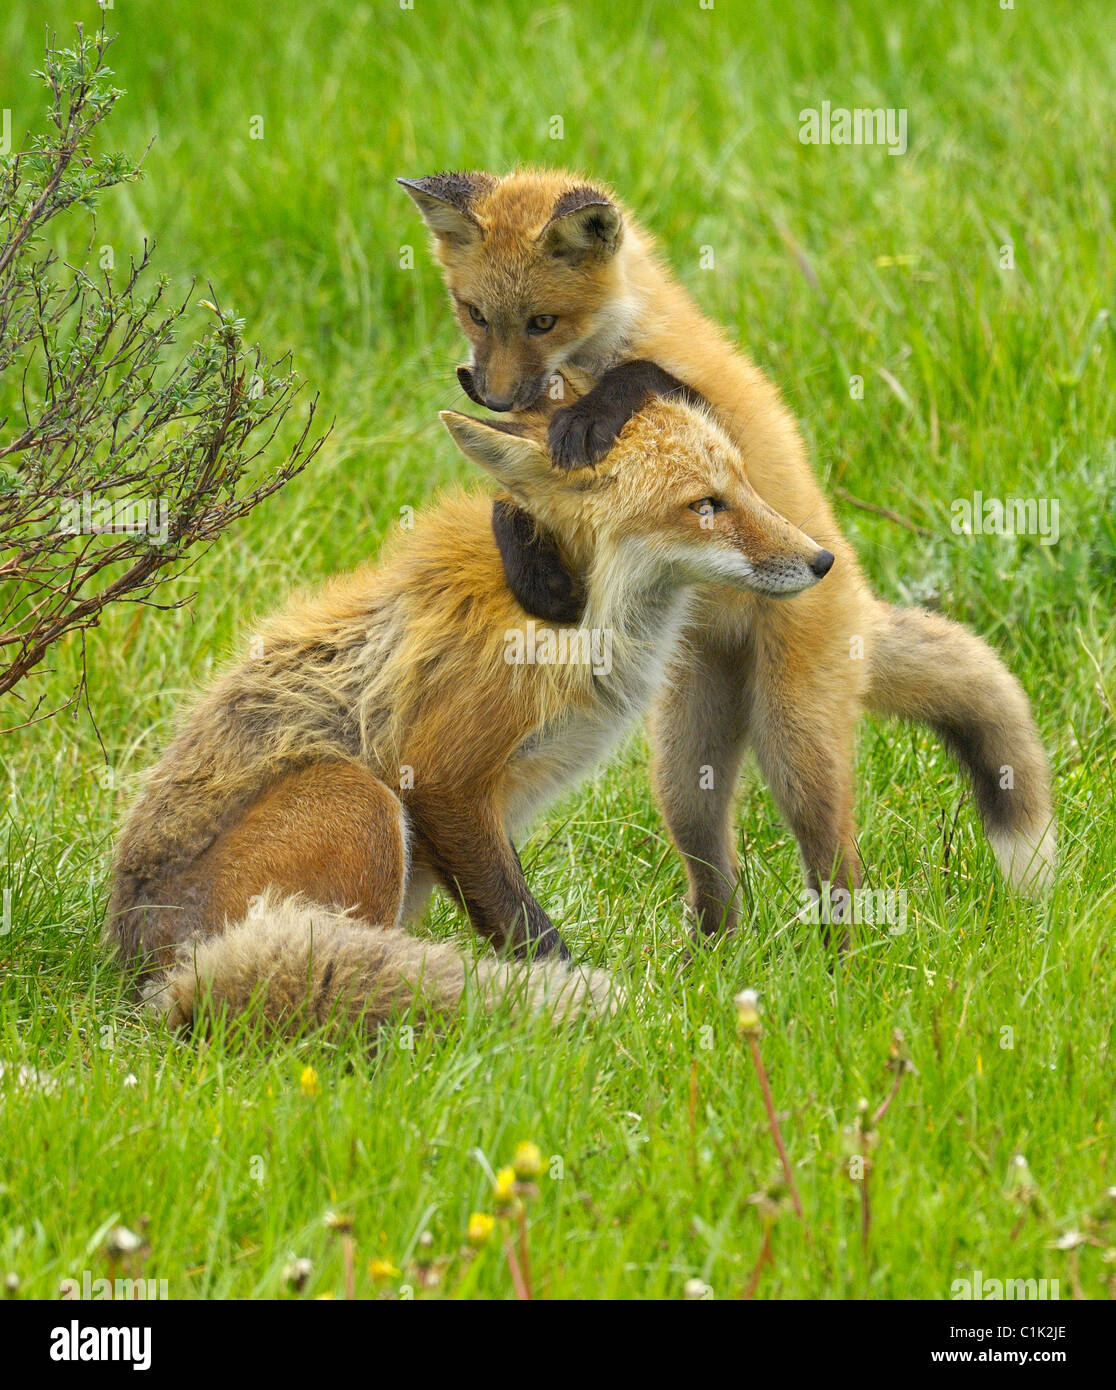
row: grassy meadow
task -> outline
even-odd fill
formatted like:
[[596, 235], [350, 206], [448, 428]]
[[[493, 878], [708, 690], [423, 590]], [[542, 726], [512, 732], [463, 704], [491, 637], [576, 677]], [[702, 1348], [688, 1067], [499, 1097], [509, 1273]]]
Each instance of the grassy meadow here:
[[[1116, 35], [1106, 3], [833, 5], [796, 0], [586, 4], [425, 0], [247, 0], [234, 6], [127, 0], [107, 13], [121, 101], [104, 130], [105, 147], [148, 153], [144, 180], [105, 197], [95, 238], [122, 259], [154, 236], [156, 265], [176, 288], [211, 285], [270, 352], [290, 348], [334, 430], [308, 471], [205, 554], [167, 596], [194, 600], [175, 612], [121, 605], [87, 638], [90, 710], [0, 737], [0, 880], [10, 906], [0, 943], [0, 1275], [17, 1274], [20, 1295], [55, 1298], [62, 1279], [125, 1273], [166, 1280], [170, 1298], [515, 1297], [500, 1228], [474, 1252], [465, 1242], [471, 1215], [494, 1213], [493, 1174], [528, 1140], [547, 1161], [525, 1213], [533, 1295], [548, 1298], [642, 1298], [740, 1298], [949, 1298], [958, 1278], [1057, 1278], [1063, 1299], [1116, 1293], [1115, 831], [1113, 825], [1116, 562], [1112, 150]], [[644, 737], [543, 819], [520, 849], [530, 884], [582, 959], [613, 969], [629, 997], [616, 1019], [563, 1032], [472, 1012], [438, 1035], [390, 1029], [373, 1056], [354, 1040], [273, 1046], [223, 1033], [206, 1043], [169, 1037], [132, 1004], [99, 941], [113, 833], [184, 703], [247, 630], [290, 591], [370, 558], [406, 513], [472, 473], [436, 420], [439, 408], [467, 405], [452, 372], [464, 355], [421, 224], [394, 176], [531, 162], [570, 165], [611, 184], [656, 234], [685, 283], [783, 388], [877, 592], [892, 601], [935, 605], [991, 640], [1028, 690], [1054, 767], [1062, 862], [1054, 895], [1039, 907], [1007, 893], [955, 766], [924, 731], [866, 721], [858, 750], [860, 841], [869, 886], [907, 893], [906, 930], [872, 929], [835, 969], [799, 910], [798, 852], [754, 770], [746, 774], [738, 817], [750, 923], [682, 973], [684, 876], [649, 795]], [[63, 37], [101, 13], [91, 0], [6, 5], [0, 20], [0, 107], [11, 108], [14, 139], [40, 120], [44, 19]], [[799, 111], [823, 104], [906, 110], [907, 151], [799, 143]], [[1058, 500], [1059, 540], [955, 534], [951, 505], [976, 493]], [[758, 989], [766, 1024], [761, 1047], [809, 1233], [788, 1202], [749, 1046], [737, 1037], [733, 997]], [[877, 1111], [893, 1086], [888, 1047], [897, 1028], [912, 1065], [878, 1125], [866, 1185], [849, 1177], [860, 1100]], [[59, 646], [24, 692], [66, 698], [81, 654], [79, 641]], [[442, 897], [419, 930], [477, 949], [464, 918]], [[120, 1224], [142, 1235], [145, 1249], [123, 1262], [105, 1253], [106, 1232]], [[61, 249], [78, 256], [91, 228], [73, 214]], [[314, 1264], [300, 1296], [283, 1279], [295, 1257]], [[0, 726], [20, 723], [20, 704], [7, 696]]]

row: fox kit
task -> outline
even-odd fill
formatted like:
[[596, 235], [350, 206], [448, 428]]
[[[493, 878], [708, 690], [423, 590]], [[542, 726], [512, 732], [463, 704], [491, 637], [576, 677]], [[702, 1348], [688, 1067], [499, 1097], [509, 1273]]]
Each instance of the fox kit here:
[[[167, 1013], [176, 1021], [194, 1017], [198, 980], [235, 1013], [265, 984], [269, 1017], [292, 1026], [339, 1011], [375, 1025], [401, 1002], [416, 996], [452, 1009], [464, 987], [464, 962], [451, 947], [422, 944], [400, 928], [438, 882], [463, 903], [477, 930], [496, 941], [540, 955], [569, 953], [526, 884], [511, 838], [545, 804], [604, 755], [653, 700], [688, 614], [693, 586], [712, 583], [773, 596], [797, 594], [823, 577], [834, 558], [757, 498], [738, 453], [706, 407], [655, 401], [628, 422], [596, 472], [556, 469], [547, 451], [545, 417], [504, 426], [445, 411], [442, 417], [460, 449], [489, 472], [547, 531], [583, 578], [583, 634], [608, 636], [608, 661], [584, 661], [591, 644], [570, 644], [570, 630], [538, 629], [508, 590], [491, 522], [492, 496], [457, 496], [428, 514], [386, 560], [344, 579], [260, 629], [258, 653], [232, 668], [196, 706], [153, 774], [118, 843], [108, 930], [121, 955], [153, 973]], [[604, 979], [547, 967], [533, 974], [528, 1001], [599, 999]], [[485, 989], [503, 988], [511, 966], [492, 964], [481, 972]], [[566, 639], [566, 651], [547, 661], [545, 637]]]
[[[548, 431], [552, 455], [568, 469], [596, 463], [631, 413], [652, 393], [701, 393], [742, 455], [752, 486], [777, 512], [803, 527], [837, 558], [827, 583], [783, 605], [755, 592], [707, 590], [693, 606], [683, 651], [652, 717], [653, 773], [658, 803], [686, 865], [692, 911], [705, 933], [736, 925], [739, 899], [732, 815], [739, 767], [748, 746], [796, 836], [811, 887], [855, 888], [860, 879], [853, 806], [853, 735], [862, 710], [925, 722], [936, 730], [971, 776], [977, 804], [1001, 866], [1014, 885], [1039, 890], [1053, 874], [1055, 847], [1048, 767], [1023, 690], [987, 645], [959, 625], [923, 610], [891, 608], [873, 596], [808, 464], [801, 436], [772, 383], [700, 311], [658, 258], [652, 242], [610, 192], [568, 173], [530, 169], [499, 178], [486, 173], [443, 174], [402, 182], [430, 228], [457, 316], [472, 346], [472, 362], [458, 373], [469, 396], [499, 412], [527, 408], [557, 372], [571, 364], [596, 379], [592, 390], [554, 415]], [[508, 507], [494, 517], [510, 585], [528, 610], [561, 621], [577, 620], [577, 557], [563, 545], [548, 548], [545, 534], [532, 544]]]

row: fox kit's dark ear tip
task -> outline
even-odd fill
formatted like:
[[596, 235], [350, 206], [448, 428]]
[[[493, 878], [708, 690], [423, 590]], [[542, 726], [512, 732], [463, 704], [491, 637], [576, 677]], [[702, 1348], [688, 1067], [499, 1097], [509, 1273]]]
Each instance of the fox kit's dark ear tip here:
[[397, 176], [396, 181], [410, 192], [448, 205], [464, 213], [468, 213], [469, 207], [475, 198], [493, 187], [498, 181], [495, 177], [482, 171], [444, 171], [415, 179]]

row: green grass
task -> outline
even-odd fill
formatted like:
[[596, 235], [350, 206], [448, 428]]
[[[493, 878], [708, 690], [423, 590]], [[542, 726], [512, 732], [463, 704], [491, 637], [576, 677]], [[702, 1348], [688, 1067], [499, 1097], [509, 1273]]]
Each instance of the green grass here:
[[[270, 348], [290, 347], [337, 428], [308, 473], [238, 528], [175, 587], [189, 609], [113, 611], [89, 641], [89, 694], [106, 753], [85, 716], [61, 718], [0, 740], [11, 931], [0, 939], [0, 1273], [16, 1271], [27, 1294], [52, 1298], [62, 1278], [105, 1275], [104, 1229], [117, 1221], [147, 1233], [146, 1277], [166, 1278], [171, 1298], [277, 1295], [292, 1254], [315, 1261], [307, 1295], [343, 1293], [342, 1239], [322, 1222], [331, 1207], [353, 1218], [358, 1294], [416, 1286], [410, 1259], [424, 1230], [448, 1265], [433, 1295], [512, 1296], [501, 1249], [459, 1257], [470, 1212], [492, 1210], [489, 1175], [526, 1138], [563, 1161], [529, 1205], [535, 1292], [550, 1297], [678, 1297], [692, 1277], [730, 1298], [744, 1289], [762, 1245], [757, 1193], [780, 1171], [749, 1054], [735, 1037], [733, 993], [753, 985], [765, 1003], [764, 1055], [813, 1239], [781, 1208], [758, 1296], [947, 1298], [956, 1277], [1059, 1278], [1064, 1296], [1109, 1294], [1116, 1241], [1112, 947], [1116, 843], [1112, 830], [1116, 464], [1113, 430], [1112, 28], [1107, 4], [994, 5], [630, 4], [292, 3], [203, 6], [136, 0], [109, 13], [122, 32], [112, 63], [127, 94], [110, 121], [108, 143], [137, 152], [156, 134], [144, 182], [109, 197], [96, 236], [123, 257], [155, 234], [157, 263], [176, 285], [208, 280]], [[922, 731], [866, 723], [858, 761], [861, 844], [871, 885], [908, 891], [908, 931], [876, 934], [833, 971], [811, 932], [794, 924], [799, 884], [796, 849], [754, 774], [746, 779], [739, 816], [752, 924], [678, 980], [683, 876], [648, 795], [644, 742], [545, 818], [523, 850], [529, 880], [583, 957], [605, 963], [628, 985], [631, 1002], [611, 1024], [564, 1033], [470, 1015], [441, 1035], [390, 1034], [373, 1058], [354, 1045], [172, 1041], [124, 999], [118, 974], [97, 943], [113, 831], [178, 711], [245, 626], [289, 591], [372, 556], [400, 514], [470, 472], [437, 426], [436, 409], [462, 403], [451, 369], [464, 356], [413, 207], [391, 179], [456, 166], [504, 169], [519, 161], [563, 162], [611, 182], [657, 233], [681, 277], [786, 391], [829, 486], [908, 516], [928, 537], [839, 501], [841, 516], [879, 593], [892, 600], [936, 603], [995, 643], [1029, 691], [1055, 770], [1063, 863], [1053, 900], [1037, 909], [1006, 893], [953, 765]], [[0, 91], [17, 133], [38, 118], [42, 23], [96, 22], [95, 5], [53, 1], [0, 18]], [[949, 503], [974, 492], [1059, 498], [1060, 542], [954, 536]], [[907, 108], [909, 152], [799, 145], [798, 110], [822, 104]], [[867, 1247], [842, 1137], [861, 1099], [883, 1101], [892, 1029], [901, 1028], [914, 1066], [879, 1127]], [[28, 689], [65, 696], [76, 671], [77, 645], [61, 649]], [[1005, 1195], [1013, 1155], [1023, 1152], [1041, 1194], [1026, 1212]], [[422, 929], [469, 943], [468, 927], [441, 901]], [[53, 1086], [17, 1081], [19, 1065], [50, 1075]], [[374, 1285], [370, 1258], [401, 1270]], [[1073, 1251], [1054, 1244], [1073, 1230], [1091, 1239]], [[318, 1072], [316, 1097], [299, 1085], [305, 1066]], [[72, 255], [89, 233], [73, 220]]]

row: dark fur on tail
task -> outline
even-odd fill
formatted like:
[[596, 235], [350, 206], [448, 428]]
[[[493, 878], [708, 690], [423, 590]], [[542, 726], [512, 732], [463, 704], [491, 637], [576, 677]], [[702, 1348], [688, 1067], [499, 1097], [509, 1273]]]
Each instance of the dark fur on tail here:
[[935, 613], [881, 605], [883, 620], [873, 645], [867, 706], [872, 711], [930, 725], [970, 776], [978, 810], [1004, 873], [1015, 886], [1034, 892], [1048, 886], [1054, 869], [1056, 846], [1048, 764], [1024, 691], [990, 647], [967, 629]]

